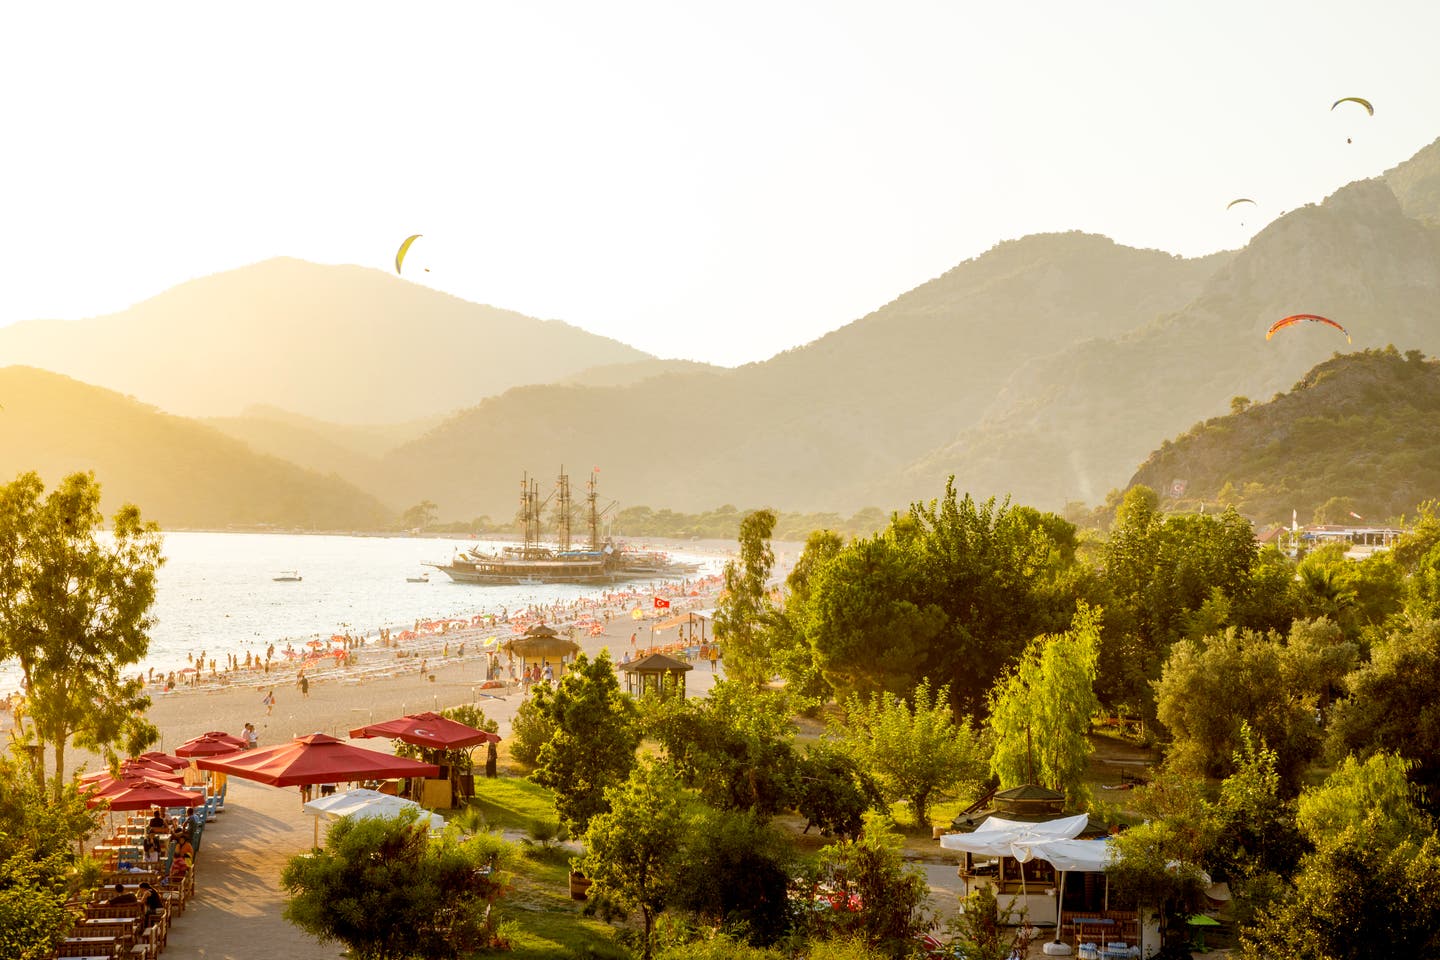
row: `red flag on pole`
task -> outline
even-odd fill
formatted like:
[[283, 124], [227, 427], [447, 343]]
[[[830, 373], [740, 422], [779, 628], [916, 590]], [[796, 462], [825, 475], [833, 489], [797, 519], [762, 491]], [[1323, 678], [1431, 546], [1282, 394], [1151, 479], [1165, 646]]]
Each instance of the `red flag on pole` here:
[[658, 597], [654, 597], [654, 608], [661, 609], [669, 608], [671, 604], [670, 605], [670, 600]]

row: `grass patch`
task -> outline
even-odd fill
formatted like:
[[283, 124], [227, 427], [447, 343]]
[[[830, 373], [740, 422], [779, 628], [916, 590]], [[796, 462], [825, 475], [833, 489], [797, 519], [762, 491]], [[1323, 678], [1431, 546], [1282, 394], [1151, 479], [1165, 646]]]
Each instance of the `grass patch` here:
[[[568, 881], [572, 853], [557, 848], [543, 856], [520, 856], [514, 861], [515, 887], [497, 906], [498, 921], [508, 924], [513, 950], [505, 955], [518, 960], [568, 960], [572, 958], [595, 958], [599, 960], [630, 960], [631, 954], [615, 940], [615, 929], [608, 923], [580, 915], [584, 903], [570, 899]], [[555, 822], [556, 816], [552, 791], [519, 777], [505, 776], [489, 779], [477, 779], [473, 806], [483, 813], [491, 829], [528, 831], [536, 821]]]
[[535, 820], [556, 820], [553, 792], [546, 788], [520, 777], [477, 778], [475, 785], [476, 795], [471, 804], [482, 812], [491, 827], [527, 831]]
[[515, 890], [499, 907], [500, 920], [513, 922], [512, 952], [507, 955], [518, 960], [558, 960], [576, 957], [611, 958], [629, 960], [630, 953], [615, 941], [615, 929], [605, 922], [580, 915], [584, 903], [570, 899], [568, 889], [569, 859], [558, 861], [522, 859], [517, 865]]

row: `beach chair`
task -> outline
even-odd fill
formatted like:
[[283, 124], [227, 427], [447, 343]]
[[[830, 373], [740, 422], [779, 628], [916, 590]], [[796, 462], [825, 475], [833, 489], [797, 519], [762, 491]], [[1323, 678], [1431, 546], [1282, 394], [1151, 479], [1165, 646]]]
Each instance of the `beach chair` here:
[[132, 943], [128, 955], [135, 960], [154, 960], [158, 955], [160, 948], [157, 927], [152, 925]]

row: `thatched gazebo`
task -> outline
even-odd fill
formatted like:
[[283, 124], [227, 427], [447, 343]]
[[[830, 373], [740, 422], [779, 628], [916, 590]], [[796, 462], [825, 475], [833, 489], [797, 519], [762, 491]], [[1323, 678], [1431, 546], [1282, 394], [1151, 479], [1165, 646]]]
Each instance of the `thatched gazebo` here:
[[543, 664], [554, 658], [560, 664], [566, 658], [572, 658], [581, 651], [580, 645], [573, 640], [561, 636], [552, 628], [541, 623], [530, 627], [523, 636], [509, 640], [503, 645], [504, 649], [521, 658], [523, 664], [528, 661], [539, 661]]
[[685, 698], [685, 672], [692, 669], [692, 665], [664, 654], [653, 653], [621, 666], [627, 680], [627, 689], [632, 696], [643, 696], [649, 685], [659, 694], [673, 693]]

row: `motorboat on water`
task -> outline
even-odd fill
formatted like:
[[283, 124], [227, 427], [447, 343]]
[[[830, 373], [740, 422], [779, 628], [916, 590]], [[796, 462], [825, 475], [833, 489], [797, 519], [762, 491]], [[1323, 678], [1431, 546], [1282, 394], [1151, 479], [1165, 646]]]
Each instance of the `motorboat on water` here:
[[428, 572], [417, 576], [411, 576], [406, 578], [406, 582], [413, 583], [429, 583], [429, 576]]
[[300, 582], [304, 579], [294, 570], [283, 571], [278, 575], [271, 578], [275, 582]]

